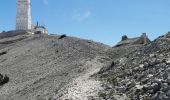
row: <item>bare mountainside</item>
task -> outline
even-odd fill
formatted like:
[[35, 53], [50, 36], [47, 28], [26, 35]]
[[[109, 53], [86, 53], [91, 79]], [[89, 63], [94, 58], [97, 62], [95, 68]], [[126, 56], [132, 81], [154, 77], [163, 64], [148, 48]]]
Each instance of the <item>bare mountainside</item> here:
[[10, 37], [0, 39], [0, 100], [170, 100], [170, 33], [168, 33], [160, 37], [151, 42], [144, 44], [138, 43], [118, 46], [112, 48], [106, 45], [88, 40], [85, 40], [72, 37], [68, 37], [64, 35], [60, 36], [40, 35], [30, 35], [26, 34]]
[[0, 56], [0, 74], [9, 76], [9, 82], [1, 86], [0, 87], [0, 100], [46, 100], [51, 99], [62, 100], [64, 99], [85, 100], [92, 96], [94, 97], [97, 96], [99, 90], [102, 90], [101, 83], [98, 81], [89, 77], [100, 70], [104, 66], [111, 62], [106, 53], [107, 50], [112, 48], [102, 44], [87, 40], [84, 40], [72, 37], [64, 37], [44, 35], [36, 35], [30, 36], [26, 35], [20, 35], [12, 37], [0, 39], [0, 52], [2, 53]]
[[[139, 45], [123, 46], [123, 48], [113, 48], [111, 51], [111, 56], [113, 60], [112, 65], [105, 67], [100, 70], [96, 76], [103, 81], [105, 89], [104, 91], [100, 91], [100, 93], [101, 99], [108, 100], [170, 100], [170, 33], [167, 33], [167, 34], [156, 39], [150, 43], [145, 45]], [[117, 56], [115, 56], [115, 51], [124, 51], [124, 53], [122, 53]]]

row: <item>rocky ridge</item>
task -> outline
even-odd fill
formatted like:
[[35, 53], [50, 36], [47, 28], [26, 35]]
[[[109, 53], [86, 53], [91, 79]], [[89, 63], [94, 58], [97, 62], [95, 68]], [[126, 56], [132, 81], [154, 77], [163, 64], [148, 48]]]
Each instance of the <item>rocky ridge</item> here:
[[[103, 81], [105, 89], [105, 90], [100, 92], [101, 98], [99, 99], [112, 100], [170, 100], [170, 38], [166, 36], [164, 36], [155, 40], [149, 44], [145, 45], [137, 46], [133, 46], [136, 48], [132, 49], [128, 49], [129, 51], [116, 58], [113, 55], [113, 61], [111, 65], [106, 67], [99, 71], [97, 75], [98, 78]], [[130, 48], [126, 46], [122, 48]], [[119, 49], [120, 51], [125, 49]]]

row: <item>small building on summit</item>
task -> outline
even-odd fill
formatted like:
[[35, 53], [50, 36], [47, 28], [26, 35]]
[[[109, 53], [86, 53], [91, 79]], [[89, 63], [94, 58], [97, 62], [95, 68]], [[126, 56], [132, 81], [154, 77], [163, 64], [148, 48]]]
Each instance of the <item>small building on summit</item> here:
[[141, 33], [143, 34], [139, 37], [133, 38], [128, 38], [126, 35], [122, 36], [122, 40], [119, 42], [118, 43], [115, 47], [125, 46], [132, 45], [143, 44], [147, 44], [151, 42], [147, 35], [145, 34], [147, 33]]
[[31, 10], [31, 1], [33, 0], [15, 0], [17, 1], [16, 5], [17, 4], [16, 22], [16, 29], [14, 30], [0, 32], [0, 38], [12, 37], [15, 36], [25, 34], [48, 34], [48, 30], [43, 26], [42, 25], [38, 25], [38, 22], [37, 25], [35, 25], [32, 23]]
[[48, 30], [42, 25], [39, 25], [37, 21], [37, 24], [34, 28], [34, 34], [48, 34]]
[[43, 26], [42, 25], [38, 25], [38, 22], [36, 26], [32, 23], [31, 12], [31, 0], [17, 0], [17, 9], [16, 24], [16, 29], [15, 33], [21, 32], [24, 33], [40, 34], [48, 34], [48, 33], [47, 29]]

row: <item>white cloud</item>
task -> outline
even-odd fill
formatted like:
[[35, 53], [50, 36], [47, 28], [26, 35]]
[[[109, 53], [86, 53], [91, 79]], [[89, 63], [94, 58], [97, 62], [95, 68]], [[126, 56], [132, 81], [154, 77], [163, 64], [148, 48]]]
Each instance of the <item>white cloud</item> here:
[[87, 10], [89, 11], [85, 11], [81, 13], [76, 10], [75, 10], [72, 17], [73, 20], [82, 21], [90, 17], [92, 13], [90, 12], [92, 11]]
[[48, 5], [49, 4], [49, 0], [43, 0], [44, 5]]

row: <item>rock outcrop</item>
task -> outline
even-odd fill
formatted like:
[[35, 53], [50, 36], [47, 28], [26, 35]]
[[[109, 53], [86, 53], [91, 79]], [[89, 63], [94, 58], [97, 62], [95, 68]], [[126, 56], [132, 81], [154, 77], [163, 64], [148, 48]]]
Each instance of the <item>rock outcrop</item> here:
[[9, 76], [8, 78], [5, 74], [5, 76], [1, 74], [0, 75], [0, 86], [1, 86], [9, 82]]
[[[160, 37], [149, 44], [147, 45], [138, 46], [137, 49], [129, 49], [129, 52], [126, 52], [121, 56], [115, 58], [113, 55], [113, 60], [114, 64], [110, 64], [110, 66], [108, 66], [99, 71], [98, 75], [96, 76], [104, 82], [105, 91], [103, 91], [99, 94], [103, 94], [101, 98], [103, 99], [110, 100], [170, 100], [170, 47], [170, 38], [166, 36], [162, 36], [164, 37]], [[119, 48], [120, 51], [125, 49], [130, 47], [125, 47], [123, 48]]]
[[128, 38], [126, 35], [122, 36], [122, 40], [114, 47], [126, 46], [135, 45], [143, 44], [147, 44], [151, 42], [147, 35], [145, 34], [147, 33], [141, 33], [143, 34], [139, 37], [133, 38]]

